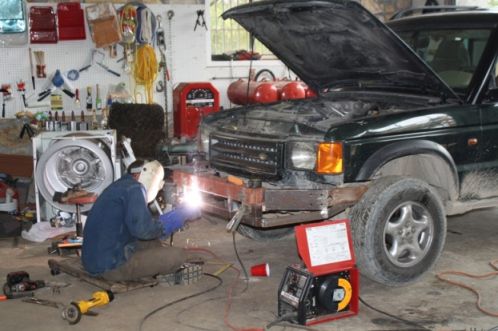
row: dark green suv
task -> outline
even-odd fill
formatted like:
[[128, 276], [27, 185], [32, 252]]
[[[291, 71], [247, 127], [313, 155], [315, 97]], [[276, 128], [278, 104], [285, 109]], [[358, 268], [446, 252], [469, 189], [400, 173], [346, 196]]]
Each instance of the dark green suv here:
[[233, 220], [229, 224], [246, 236], [256, 239], [273, 239], [292, 231], [291, 225], [346, 216], [351, 219], [356, 257], [362, 273], [375, 281], [389, 285], [402, 285], [414, 281], [435, 263], [444, 246], [446, 231], [446, 216], [498, 205], [498, 90], [495, 82], [498, 41], [498, 13], [482, 10], [442, 12], [397, 19], [384, 25], [358, 3], [338, 0], [256, 2], [230, 10], [222, 16], [235, 20], [254, 35], [320, 96], [314, 99], [251, 106], [224, 111], [204, 119], [200, 128], [199, 149], [206, 155], [207, 163], [174, 170], [174, 179], [180, 190], [198, 188], [204, 196], [204, 212]]

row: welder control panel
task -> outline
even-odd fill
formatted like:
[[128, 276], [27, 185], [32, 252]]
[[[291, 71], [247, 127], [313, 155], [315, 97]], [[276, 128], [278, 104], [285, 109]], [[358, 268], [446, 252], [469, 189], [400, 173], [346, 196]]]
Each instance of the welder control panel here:
[[215, 98], [214, 94], [212, 90], [207, 88], [197, 88], [191, 90], [187, 95], [186, 102], [187, 106], [204, 107], [208, 106], [209, 107], [213, 107], [215, 103]]

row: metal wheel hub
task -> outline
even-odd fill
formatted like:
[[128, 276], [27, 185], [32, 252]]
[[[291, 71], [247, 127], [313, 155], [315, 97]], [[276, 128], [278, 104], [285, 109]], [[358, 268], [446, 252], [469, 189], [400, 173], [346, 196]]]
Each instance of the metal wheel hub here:
[[[113, 164], [104, 144], [97, 140], [87, 139], [67, 140], [63, 139], [54, 143], [42, 154], [37, 165], [35, 176], [35, 180], [39, 190], [44, 199], [59, 210], [71, 212], [75, 212], [75, 208], [73, 205], [61, 204], [51, 200], [55, 192], [64, 192], [68, 189], [78, 186], [88, 191], [99, 194], [112, 182], [114, 177]], [[82, 206], [82, 211], [86, 211], [91, 208], [91, 204]]]
[[389, 216], [384, 228], [383, 236], [384, 242], [384, 251], [391, 262], [398, 267], [411, 267], [417, 264], [426, 256], [430, 249], [434, 234], [434, 222], [426, 207], [417, 202], [409, 201], [397, 206]]

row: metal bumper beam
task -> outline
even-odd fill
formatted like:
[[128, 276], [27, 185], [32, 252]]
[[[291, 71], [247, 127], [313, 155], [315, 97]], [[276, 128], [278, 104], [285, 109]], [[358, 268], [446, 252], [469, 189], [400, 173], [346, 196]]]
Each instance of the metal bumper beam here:
[[230, 210], [230, 202], [236, 202], [246, 206], [246, 213], [242, 219], [242, 223], [257, 227], [274, 227], [326, 219], [344, 210], [358, 201], [368, 188], [368, 183], [359, 183], [334, 187], [327, 189], [270, 189], [261, 187], [253, 188], [249, 187], [241, 181], [234, 180], [229, 177], [221, 177], [208, 172], [195, 174], [187, 170], [181, 170], [175, 169], [173, 173], [173, 180], [177, 187], [189, 186], [194, 183], [207, 199], [202, 210], [228, 220], [233, 215], [235, 211]]

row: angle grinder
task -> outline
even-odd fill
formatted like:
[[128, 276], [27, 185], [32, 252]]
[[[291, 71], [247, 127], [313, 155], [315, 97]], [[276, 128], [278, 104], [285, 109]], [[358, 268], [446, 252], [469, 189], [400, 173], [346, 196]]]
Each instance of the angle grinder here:
[[98, 291], [93, 293], [92, 298], [88, 300], [73, 302], [67, 307], [62, 311], [62, 318], [68, 321], [68, 323], [72, 325], [77, 324], [80, 320], [83, 314], [96, 316], [98, 314], [89, 310], [92, 308], [105, 305], [114, 300], [114, 294], [110, 291]]

